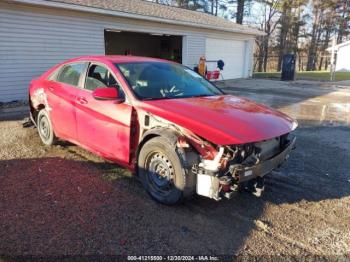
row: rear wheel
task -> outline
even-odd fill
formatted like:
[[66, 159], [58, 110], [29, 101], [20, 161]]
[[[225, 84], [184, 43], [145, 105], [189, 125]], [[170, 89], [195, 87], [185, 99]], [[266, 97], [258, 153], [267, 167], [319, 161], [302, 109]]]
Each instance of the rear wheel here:
[[37, 127], [39, 135], [41, 139], [44, 144], [49, 146], [54, 144], [55, 143], [57, 139], [54, 133], [51, 121], [47, 112], [45, 109], [43, 109], [38, 113], [37, 120]]
[[171, 145], [168, 140], [162, 137], [155, 137], [147, 142], [142, 148], [139, 154], [138, 163], [138, 174], [143, 185], [147, 192], [156, 200], [164, 204], [171, 205], [181, 202], [187, 194], [185, 191], [188, 190], [189, 186], [193, 187], [193, 185], [189, 185], [189, 176], [190, 176], [183, 166], [182, 161], [176, 150], [176, 147]]

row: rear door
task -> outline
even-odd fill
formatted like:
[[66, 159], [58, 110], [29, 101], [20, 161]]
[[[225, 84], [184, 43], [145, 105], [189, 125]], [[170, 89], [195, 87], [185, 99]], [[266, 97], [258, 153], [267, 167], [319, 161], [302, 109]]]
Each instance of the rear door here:
[[104, 157], [126, 165], [129, 161], [130, 149], [130, 130], [132, 107], [128, 102], [118, 103], [114, 100], [96, 100], [92, 94], [95, 89], [101, 87], [110, 87], [117, 88], [121, 96], [125, 96], [123, 91], [118, 83], [115, 74], [106, 65], [98, 63], [90, 63], [84, 83], [84, 89], [80, 90], [77, 99], [76, 113], [77, 121], [78, 139], [81, 144], [98, 154]]
[[50, 116], [56, 135], [62, 138], [69, 140], [73, 142], [77, 141], [76, 119], [75, 106], [76, 98], [82, 86], [82, 80], [88, 63], [82, 62], [75, 63], [67, 64], [60, 68], [54, 79], [48, 82], [48, 103], [50, 107]]

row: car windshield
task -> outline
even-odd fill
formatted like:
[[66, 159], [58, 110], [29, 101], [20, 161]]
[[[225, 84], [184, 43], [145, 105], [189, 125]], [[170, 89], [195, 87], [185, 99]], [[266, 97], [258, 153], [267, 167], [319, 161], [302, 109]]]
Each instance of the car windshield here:
[[124, 76], [138, 98], [142, 100], [151, 100], [175, 98], [183, 98], [207, 96], [222, 95], [223, 93], [211, 83], [195, 72], [188, 68], [178, 64], [162, 62], [131, 62], [129, 63], [121, 63], [116, 65]]

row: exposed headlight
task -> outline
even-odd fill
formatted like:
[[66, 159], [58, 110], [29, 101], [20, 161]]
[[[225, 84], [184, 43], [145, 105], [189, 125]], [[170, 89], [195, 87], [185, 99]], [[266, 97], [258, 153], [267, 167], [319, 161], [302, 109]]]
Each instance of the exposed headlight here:
[[295, 119], [292, 124], [292, 130], [294, 130], [298, 127], [298, 123]]

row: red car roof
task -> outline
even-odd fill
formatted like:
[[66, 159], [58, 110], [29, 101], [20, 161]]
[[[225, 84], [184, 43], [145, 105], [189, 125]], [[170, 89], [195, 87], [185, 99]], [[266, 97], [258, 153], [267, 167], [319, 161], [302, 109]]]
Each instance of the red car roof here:
[[106, 63], [106, 62], [113, 63], [117, 63], [138, 62], [161, 62], [174, 63], [173, 61], [169, 61], [167, 60], [154, 58], [137, 56], [133, 56], [111, 55], [93, 55], [91, 56], [82, 56], [70, 59], [62, 62], [56, 65], [41, 75], [40, 78], [45, 78], [49, 76], [55, 69], [64, 64], [81, 61], [92, 61]]
[[134, 62], [153, 62], [151, 61], [158, 62], [172, 62], [167, 60], [154, 58], [137, 56], [131, 56], [113, 55], [99, 55], [95, 56], [83, 56], [72, 59], [68, 62], [85, 60], [90, 61], [108, 61], [114, 63]]

